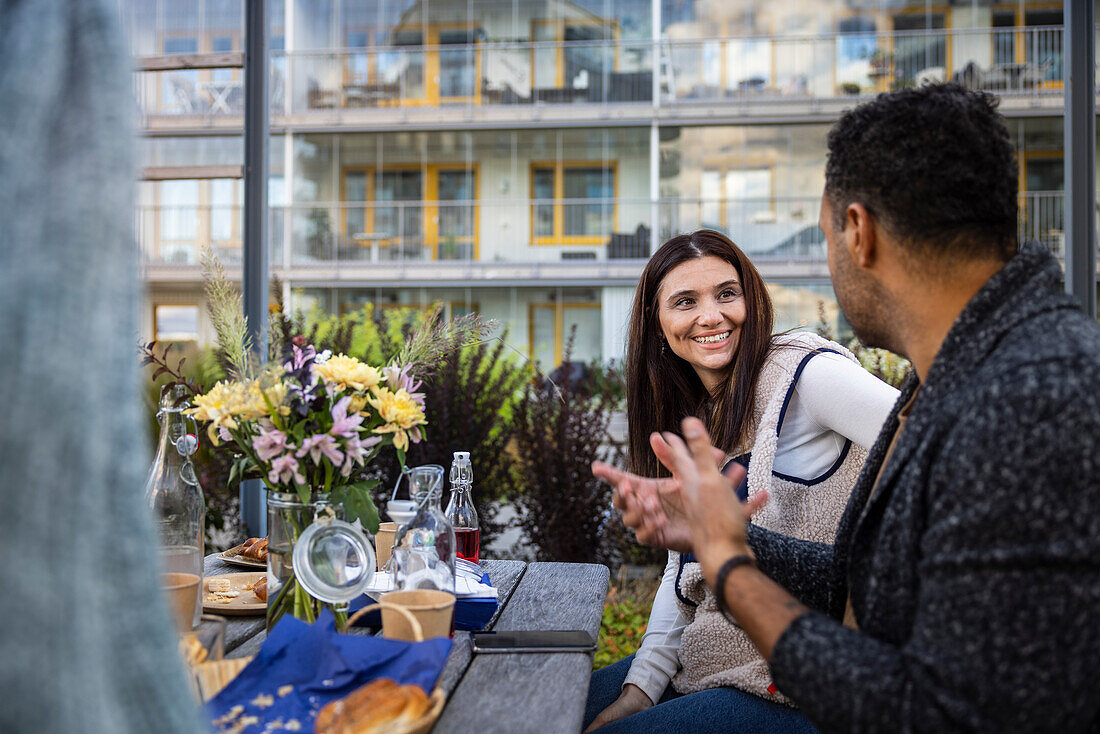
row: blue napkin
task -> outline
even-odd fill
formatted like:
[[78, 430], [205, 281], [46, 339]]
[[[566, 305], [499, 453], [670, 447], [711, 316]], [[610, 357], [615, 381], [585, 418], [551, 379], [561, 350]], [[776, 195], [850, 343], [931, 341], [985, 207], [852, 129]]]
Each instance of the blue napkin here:
[[452, 644], [449, 638], [435, 638], [417, 643], [384, 639], [378, 637], [340, 634], [335, 631], [332, 615], [326, 610], [312, 626], [288, 615], [283, 617], [267, 638], [256, 656], [229, 685], [206, 705], [216, 732], [226, 730], [247, 720], [251, 725], [235, 730], [247, 734], [264, 731], [270, 723], [278, 721], [284, 726], [296, 720], [303, 731], [312, 731], [317, 712], [328, 702], [343, 697], [370, 681], [382, 677], [391, 678], [401, 684], [417, 684], [428, 694], [432, 691], [443, 669]]
[[[457, 598], [455, 608], [455, 630], [477, 631], [484, 629], [495, 613], [498, 607], [498, 600], [494, 598]], [[381, 617], [378, 609], [361, 616], [352, 626], [381, 627]], [[378, 600], [365, 594], [349, 603], [349, 615]], [[482, 574], [481, 583], [491, 585], [488, 574]]]

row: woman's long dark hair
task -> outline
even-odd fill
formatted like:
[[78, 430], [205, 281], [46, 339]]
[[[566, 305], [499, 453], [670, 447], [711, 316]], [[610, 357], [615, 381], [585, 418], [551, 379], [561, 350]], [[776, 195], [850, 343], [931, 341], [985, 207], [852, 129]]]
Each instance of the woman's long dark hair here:
[[[738, 449], [749, 437], [753, 415], [755, 386], [761, 369], [770, 349], [774, 315], [772, 303], [763, 279], [744, 253], [726, 236], [712, 230], [699, 230], [667, 240], [651, 258], [641, 276], [631, 314], [626, 365], [626, 389], [631, 471], [643, 476], [668, 476], [649, 447], [649, 435], [655, 431], [680, 431], [681, 420], [688, 416], [699, 416], [706, 424], [713, 444], [727, 451]], [[672, 269], [685, 262], [712, 255], [728, 262], [736, 269], [740, 278], [747, 316], [722, 389], [715, 395], [709, 395], [691, 365], [666, 348], [659, 320], [658, 294], [663, 280]]]

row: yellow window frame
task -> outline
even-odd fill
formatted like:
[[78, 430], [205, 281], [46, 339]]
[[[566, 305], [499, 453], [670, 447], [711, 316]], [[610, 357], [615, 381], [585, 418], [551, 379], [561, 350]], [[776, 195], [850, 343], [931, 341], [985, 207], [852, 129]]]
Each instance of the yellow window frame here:
[[[1022, 4], [1018, 3], [992, 5], [991, 13], [1004, 12], [1012, 12], [1014, 16], [1014, 61], [1018, 64], [1027, 64], [1026, 51], [1026, 40], [1027, 26], [1025, 26], [1025, 15], [1027, 11], [1036, 10], [1060, 10], [1063, 6], [1061, 2], [1035, 2]], [[1055, 90], [1064, 88], [1064, 80], [1045, 80], [1038, 85], [1039, 89]], [[991, 31], [990, 43], [993, 44], [993, 35]]]
[[152, 332], [153, 340], [161, 343], [158, 319], [158, 309], [162, 307], [192, 307], [196, 309], [196, 330], [194, 339], [172, 340], [162, 340], [166, 343], [184, 344], [197, 342], [199, 337], [202, 309], [198, 303], [189, 301], [185, 302], [157, 301], [152, 304]]
[[[613, 64], [612, 71], [617, 72], [619, 68], [620, 56], [618, 43], [621, 31], [618, 21], [596, 18], [574, 18], [572, 19], [532, 19], [531, 24], [531, 38], [533, 43], [546, 42], [536, 40], [538, 36], [536, 28], [555, 27], [554, 39], [550, 39], [556, 44], [555, 51], [555, 88], [561, 89], [565, 87], [565, 30], [567, 26], [610, 26], [615, 50], [612, 57]], [[535, 83], [536, 49], [533, 44], [530, 53], [532, 76], [532, 87]]]
[[[947, 5], [935, 5], [927, 8], [915, 7], [905, 7], [883, 12], [889, 25], [883, 25], [894, 31], [895, 18], [899, 16], [928, 15], [942, 14], [944, 18], [944, 29], [926, 29], [928, 33], [942, 32], [944, 36], [945, 50], [944, 67], [946, 76], [954, 70], [953, 59], [953, 45], [951, 36], [949, 32], [952, 28], [951, 21], [951, 7]], [[886, 80], [895, 78], [896, 66], [894, 54], [895, 50], [895, 36], [892, 32], [887, 38], [889, 42], [885, 45], [884, 50], [889, 61], [889, 75], [883, 79], [883, 91], [887, 91], [886, 86]]]
[[442, 47], [440, 43], [440, 31], [459, 30], [475, 31], [483, 27], [480, 23], [442, 23], [429, 25], [427, 32], [428, 47], [425, 64], [426, 88], [429, 106], [437, 106], [442, 103], [452, 104], [470, 102], [475, 105], [481, 105], [482, 58], [480, 43], [475, 33], [470, 34], [474, 37], [474, 94], [470, 96], [452, 96], [444, 97], [440, 95], [439, 82], [441, 69], [440, 54]]
[[[375, 227], [375, 212], [380, 203], [376, 201], [376, 180], [379, 173], [398, 171], [418, 171], [422, 174], [421, 185], [421, 199], [417, 202], [421, 209], [421, 227], [425, 245], [431, 248], [432, 260], [437, 261], [440, 241], [438, 223], [440, 202], [438, 196], [440, 171], [470, 171], [473, 178], [473, 197], [470, 204], [474, 210], [473, 233], [471, 237], [455, 238], [456, 243], [473, 245], [473, 260], [479, 259], [480, 230], [479, 181], [479, 164], [436, 164], [425, 166], [414, 164], [401, 164], [383, 167], [354, 165], [341, 165], [340, 186], [340, 200], [342, 204], [339, 226], [339, 233], [348, 237], [352, 234], [348, 229], [348, 212], [356, 204], [362, 204], [364, 211], [364, 227], [366, 232], [373, 232]], [[351, 202], [347, 200], [346, 182], [349, 173], [364, 173], [366, 185], [366, 200], [362, 202]], [[378, 247], [387, 247], [398, 243], [396, 237], [376, 240]]]
[[727, 180], [726, 175], [731, 172], [742, 172], [766, 170], [769, 172], [769, 191], [768, 202], [774, 214], [776, 204], [775, 165], [771, 163], [764, 163], [757, 165], [749, 164], [739, 166], [731, 166], [727, 165], [721, 166], [705, 167], [700, 171], [711, 171], [717, 173], [720, 191], [719, 208], [719, 223], [729, 231], [731, 224], [728, 216], [727, 205], [732, 196], [726, 189]]
[[564, 357], [565, 321], [565, 309], [601, 309], [601, 303], [579, 303], [565, 302], [560, 299], [553, 302], [533, 302], [528, 304], [528, 355], [533, 364], [535, 360], [535, 311], [554, 309], [554, 364], [551, 369], [561, 365]]
[[[566, 236], [564, 232], [564, 171], [569, 168], [610, 168], [613, 186], [612, 219], [611, 232], [618, 230], [618, 202], [619, 194], [617, 161], [534, 161], [530, 163], [529, 183], [532, 202], [530, 209], [530, 235], [532, 243], [538, 245], [605, 245], [611, 233], [606, 236], [598, 235]], [[553, 221], [553, 233], [548, 236], [536, 236], [536, 206], [534, 194], [536, 170], [550, 168], [554, 170]]]

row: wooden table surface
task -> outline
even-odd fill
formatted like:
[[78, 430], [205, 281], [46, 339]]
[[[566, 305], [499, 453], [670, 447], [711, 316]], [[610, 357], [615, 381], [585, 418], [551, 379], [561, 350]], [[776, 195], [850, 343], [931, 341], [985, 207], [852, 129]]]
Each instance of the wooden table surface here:
[[[457, 630], [452, 649], [439, 682], [448, 695], [447, 704], [433, 731], [438, 733], [501, 732], [575, 733], [580, 731], [592, 662], [591, 653], [502, 654], [473, 656], [471, 633]], [[582, 629], [597, 637], [609, 578], [607, 567], [593, 564], [535, 563], [501, 560], [484, 560], [481, 564], [498, 590], [499, 608], [486, 629], [525, 630]], [[227, 658], [255, 655], [265, 638], [265, 617], [230, 617], [224, 644]], [[213, 554], [205, 559], [205, 574], [209, 576], [244, 570], [221, 561]]]

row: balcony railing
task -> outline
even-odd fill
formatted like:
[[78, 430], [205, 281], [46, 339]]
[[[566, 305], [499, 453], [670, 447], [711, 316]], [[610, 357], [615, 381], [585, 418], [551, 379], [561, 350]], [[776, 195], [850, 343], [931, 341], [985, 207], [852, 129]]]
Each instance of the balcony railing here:
[[329, 52], [295, 52], [275, 56], [295, 84], [288, 112], [303, 113], [317, 110], [462, 105], [616, 104], [653, 102], [655, 72], [660, 103], [839, 98], [864, 95], [936, 81], [956, 80], [973, 87], [1008, 95], [1060, 94], [1062, 29], [1058, 26], [877, 32], [797, 37], [746, 37], [693, 40], [510, 43], [347, 49]]
[[[197, 266], [205, 250], [209, 249], [227, 266], [239, 266], [242, 260], [242, 208], [238, 206], [149, 206], [136, 208], [135, 227], [145, 263], [150, 265]], [[268, 233], [270, 245], [270, 263], [277, 268], [283, 265], [283, 246], [284, 234], [283, 219], [275, 208], [268, 213]]]
[[[658, 244], [676, 234], [706, 227], [726, 232], [754, 261], [821, 263], [826, 259], [825, 237], [817, 225], [820, 197], [776, 197], [744, 200], [706, 198], [638, 199], [434, 201], [303, 204], [272, 208], [268, 214], [272, 266], [299, 267], [339, 264], [407, 264], [440, 262], [529, 263], [598, 260], [643, 260], [652, 252], [651, 223], [656, 216]], [[138, 210], [138, 233], [147, 264], [196, 266], [204, 248], [212, 247], [225, 264], [236, 265], [241, 259], [239, 207], [148, 207]], [[1064, 256], [1064, 214], [1062, 192], [1031, 192], [1020, 195], [1018, 237], [1039, 242], [1059, 256]]]
[[[493, 42], [449, 45], [373, 47], [323, 51], [271, 52], [270, 107], [274, 117], [338, 110], [465, 106], [652, 104], [655, 88], [661, 105], [722, 102], [738, 104], [859, 97], [934, 81], [954, 81], [1007, 96], [1059, 96], [1062, 92], [1062, 30], [1060, 26], [990, 28], [851, 33], [792, 37], [733, 37], [661, 41], [630, 40], [507, 43]], [[217, 118], [242, 115], [243, 91], [238, 71], [185, 70], [135, 73], [135, 90], [144, 118], [182, 117], [212, 124]]]
[[868, 95], [935, 82], [952, 81], [1003, 95], [1061, 95], [1062, 68], [1062, 27], [1021, 27], [850, 33], [829, 36], [784, 38], [752, 37], [666, 42], [671, 62], [671, 85], [662, 86], [662, 103], [673, 103], [722, 100], [738, 103], [773, 100], [817, 99]]

